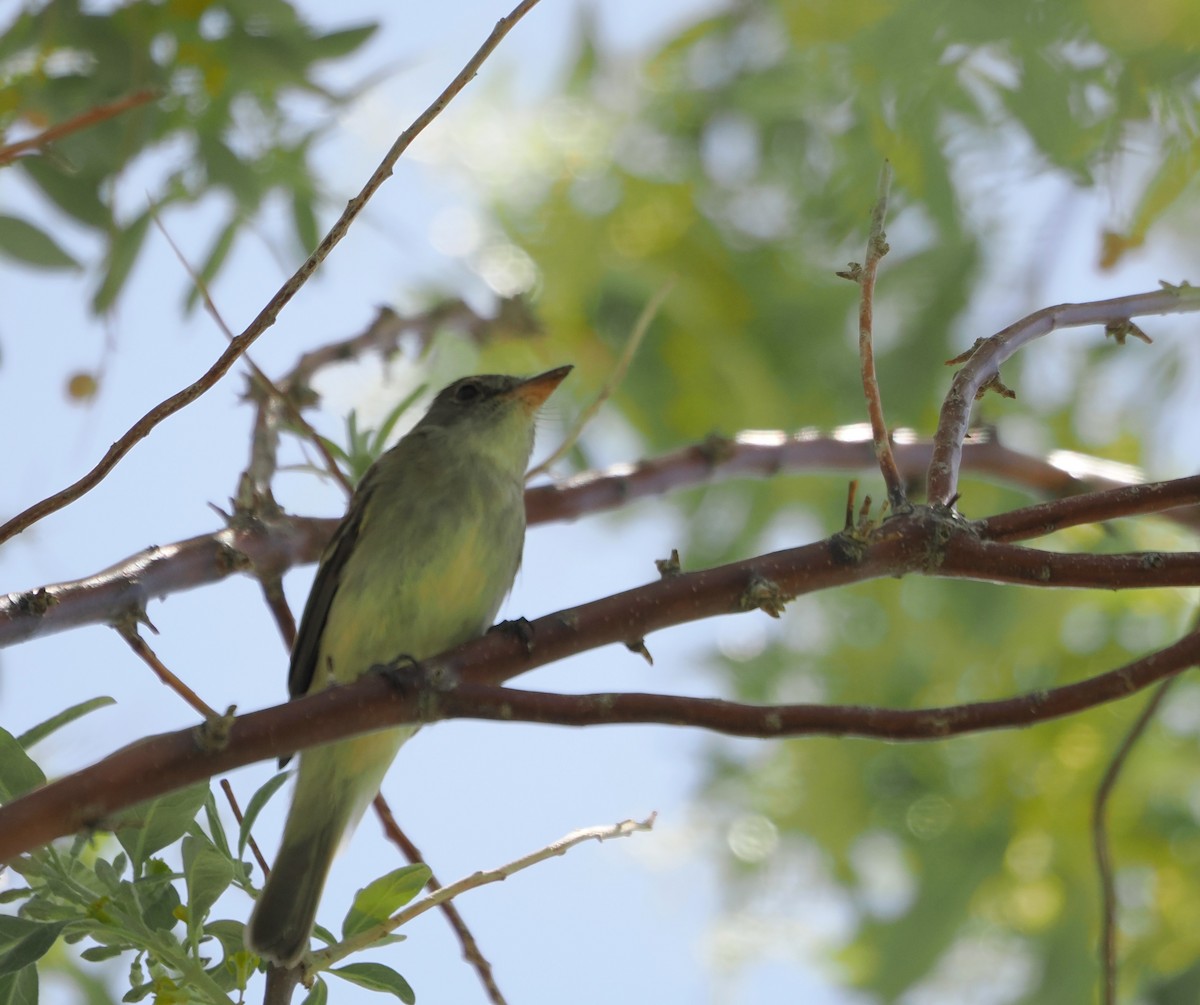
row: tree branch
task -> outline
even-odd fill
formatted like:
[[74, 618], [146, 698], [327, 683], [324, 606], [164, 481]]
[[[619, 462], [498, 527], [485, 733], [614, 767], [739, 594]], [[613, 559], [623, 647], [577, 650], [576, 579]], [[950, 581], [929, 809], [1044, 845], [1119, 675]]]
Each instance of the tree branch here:
[[[637, 646], [652, 631], [720, 614], [759, 609], [776, 614], [786, 601], [802, 594], [876, 578], [912, 573], [1049, 586], [1132, 587], [1200, 585], [1200, 554], [1064, 555], [979, 540], [964, 523], [925, 508], [889, 518], [866, 539], [841, 534], [817, 543], [694, 573], [670, 573], [660, 581], [538, 619], [522, 638], [498, 631], [423, 663], [424, 681], [464, 683], [447, 693], [417, 687], [412, 674], [368, 674], [355, 682], [222, 722], [218, 733], [202, 727], [144, 739], [81, 771], [32, 792], [0, 809], [0, 861], [62, 835], [97, 825], [117, 809], [254, 761], [387, 726], [432, 721], [452, 715], [513, 719], [519, 706], [536, 715], [538, 701], [555, 703], [564, 723], [631, 721], [687, 722], [740, 735], [778, 736], [829, 733], [898, 739], [935, 738], [960, 732], [1031, 724], [1119, 698], [1192, 665], [1200, 655], [1200, 635], [1193, 633], [1169, 647], [1088, 682], [995, 702], [917, 711], [800, 705], [769, 708], [659, 695], [520, 697], [520, 693], [470, 691], [471, 686], [494, 685], [572, 654], [611, 643]], [[473, 696], [483, 707], [466, 705]]]
[[935, 506], [950, 506], [956, 495], [963, 443], [968, 429], [972, 406], [980, 390], [985, 384], [998, 378], [1000, 365], [1030, 342], [1057, 329], [1102, 324], [1109, 330], [1127, 324], [1134, 316], [1161, 315], [1200, 311], [1200, 291], [1185, 284], [1151, 292], [1080, 304], [1062, 304], [1037, 311], [978, 344], [954, 379], [941, 409], [928, 476], [927, 502]]
[[[316, 561], [338, 523], [336, 519], [241, 514], [232, 518], [227, 530], [148, 550], [86, 578], [0, 596], [0, 647], [88, 624], [115, 623], [132, 612], [144, 611], [150, 600], [220, 580], [235, 572], [251, 572], [263, 583], [274, 581], [294, 565]], [[744, 432], [731, 439], [712, 440], [648, 460], [579, 475], [560, 483], [526, 489], [528, 524], [574, 519], [680, 488], [735, 477], [770, 476], [785, 470], [860, 470], [875, 463], [868, 429], [853, 425], [824, 436], [811, 429], [790, 435], [781, 431]], [[1194, 478], [1130, 486], [1120, 492], [1103, 491], [1079, 500], [1060, 499], [977, 522], [981, 536], [1000, 541], [1017, 540], [1084, 522], [1160, 511], [1183, 526], [1200, 530], [1200, 495]], [[1064, 495], [1090, 488], [1107, 489], [1138, 477], [1136, 470], [1079, 455], [1057, 455], [1051, 461], [1012, 451], [990, 438], [967, 444], [962, 458], [967, 469], [1035, 491]], [[905, 477], [915, 477], [927, 468], [933, 445], [902, 429], [894, 434], [896, 458]]]

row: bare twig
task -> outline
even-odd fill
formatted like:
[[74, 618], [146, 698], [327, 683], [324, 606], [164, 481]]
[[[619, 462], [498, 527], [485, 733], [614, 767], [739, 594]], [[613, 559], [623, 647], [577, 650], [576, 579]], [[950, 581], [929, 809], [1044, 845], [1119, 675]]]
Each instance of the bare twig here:
[[1043, 309], [1027, 316], [977, 346], [956, 375], [941, 409], [928, 476], [927, 501], [936, 506], [948, 506], [956, 493], [964, 438], [968, 428], [972, 406], [978, 392], [984, 384], [997, 378], [1001, 364], [1030, 342], [1057, 329], [1090, 325], [1118, 326], [1137, 316], [1174, 314], [1200, 311], [1200, 290], [1184, 284], [1146, 293], [1081, 304], [1063, 304]]
[[[237, 822], [240, 828], [243, 822], [243, 814], [228, 779], [222, 779], [220, 784]], [[252, 834], [248, 834], [248, 843], [254, 856], [262, 871], [264, 878], [270, 875], [270, 869]]]
[[0, 147], [0, 166], [10, 163], [24, 153], [42, 148], [49, 144], [66, 136], [82, 131], [160, 97], [155, 90], [143, 89], [120, 99], [107, 103], [96, 105], [86, 111], [48, 128], [31, 137]]
[[0, 544], [47, 516], [73, 502], [98, 484], [134, 446], [166, 418], [185, 407], [212, 387], [246, 351], [261, 334], [273, 325], [278, 315], [344, 236], [366, 203], [393, 171], [395, 164], [412, 142], [443, 110], [477, 73], [482, 64], [517, 22], [537, 4], [538, 0], [521, 0], [509, 15], [499, 20], [492, 32], [455, 78], [397, 139], [359, 194], [349, 201], [345, 210], [310, 256], [283, 285], [246, 329], [236, 337], [204, 375], [149, 410], [121, 436], [90, 471], [74, 483], [21, 512], [0, 526]]
[[[354, 489], [333, 457], [324, 441], [304, 418], [296, 405], [257, 365], [247, 351], [243, 357], [250, 371], [252, 384], [260, 389], [262, 399], [276, 404], [301, 431], [322, 457], [328, 474], [342, 486], [348, 497]], [[207, 312], [231, 344], [235, 337], [212, 299], [207, 285], [185, 256], [167, 230], [155, 208], [151, 206], [152, 219], [200, 294]], [[270, 476], [255, 486], [263, 493], [269, 493]], [[262, 408], [260, 414], [272, 414], [273, 410]], [[259, 444], [263, 437], [256, 435], [254, 443]], [[273, 462], [269, 471], [274, 474]]]
[[116, 630], [133, 650], [156, 674], [162, 683], [174, 691], [202, 716], [207, 720], [220, 718], [219, 713], [210, 707], [189, 687], [165, 666], [149, 646], [141, 637], [133, 620], [128, 618], [115, 625]]
[[671, 277], [648, 301], [638, 318], [622, 352], [611, 374], [590, 405], [581, 411], [571, 429], [556, 449], [545, 459], [526, 474], [527, 481], [549, 470], [551, 466], [572, 449], [587, 424], [612, 395], [623, 380], [634, 357], [652, 322], [675, 283], [675, 277]]
[[1163, 681], [1152, 695], [1123, 739], [1107, 768], [1094, 797], [1092, 812], [1092, 838], [1100, 885], [1102, 905], [1102, 927], [1099, 949], [1101, 968], [1101, 1000], [1104, 1005], [1116, 1005], [1116, 947], [1117, 905], [1107, 832], [1107, 807], [1121, 771], [1136, 744], [1153, 718], [1170, 688], [1180, 678], [1176, 676]]
[[904, 485], [892, 452], [889, 434], [884, 415], [873, 350], [873, 297], [879, 262], [888, 250], [884, 228], [892, 174], [890, 163], [885, 161], [880, 173], [876, 203], [873, 209], [864, 265], [855, 274], [860, 287], [859, 342], [861, 377], [873, 438], [873, 447], [888, 493], [888, 500], [893, 510], [898, 511], [906, 505]]
[[[445, 900], [438, 906], [460, 942], [464, 959], [474, 968], [485, 991], [493, 1005], [505, 1005], [506, 1001], [495, 980], [490, 962], [483, 956], [473, 935], [452, 900]], [[410, 863], [428, 865], [422, 853], [398, 824], [387, 802], [381, 793], [376, 795], [373, 805], [387, 838], [395, 844]], [[426, 886], [431, 892], [441, 889], [442, 885], [431, 871]]]
[[326, 968], [341, 959], [369, 945], [436, 906], [452, 899], [471, 889], [505, 880], [517, 873], [556, 856], [562, 856], [577, 845], [590, 841], [603, 841], [630, 836], [635, 833], [652, 830], [655, 821], [656, 813], [642, 821], [626, 820], [614, 825], [594, 827], [575, 831], [536, 851], [492, 870], [478, 871], [465, 878], [432, 892], [420, 901], [410, 905], [386, 921], [333, 946], [313, 954], [311, 972]]

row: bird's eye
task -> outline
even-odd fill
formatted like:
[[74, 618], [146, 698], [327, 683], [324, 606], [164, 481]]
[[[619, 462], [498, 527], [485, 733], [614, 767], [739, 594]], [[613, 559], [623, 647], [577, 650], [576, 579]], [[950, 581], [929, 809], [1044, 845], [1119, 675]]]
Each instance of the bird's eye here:
[[468, 402], [477, 398], [481, 392], [479, 385], [474, 382], [468, 382], [459, 386], [455, 393], [455, 400], [458, 402]]

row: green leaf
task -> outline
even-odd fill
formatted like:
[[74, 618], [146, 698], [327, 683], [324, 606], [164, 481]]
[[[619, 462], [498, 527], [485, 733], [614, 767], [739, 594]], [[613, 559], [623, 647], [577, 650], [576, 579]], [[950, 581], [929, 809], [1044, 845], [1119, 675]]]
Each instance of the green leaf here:
[[81, 264], [44, 232], [26, 221], [12, 216], [0, 215], [0, 252], [16, 260], [32, 266], [49, 269], [79, 269]]
[[[211, 787], [204, 802], [205, 815], [209, 830], [206, 836], [210, 838], [217, 850], [228, 859], [232, 860], [233, 856], [229, 847], [224, 827], [218, 810], [214, 794]], [[202, 833], [198, 825], [192, 831]]]
[[97, 709], [116, 704], [115, 699], [107, 696], [100, 696], [80, 703], [68, 708], [26, 731], [17, 737], [17, 741], [22, 747], [27, 749], [68, 724]]
[[164, 933], [172, 930], [179, 921], [180, 896], [173, 881], [178, 876], [162, 859], [152, 858], [147, 864], [144, 877], [133, 883], [123, 883], [124, 888], [132, 892], [137, 897], [137, 903], [129, 909], [140, 916], [145, 925], [151, 929]]
[[155, 852], [177, 841], [186, 831], [204, 802], [209, 787], [206, 781], [156, 799], [135, 805], [109, 818], [109, 827], [130, 857], [136, 875], [140, 875], [142, 867]]
[[328, 971], [353, 984], [372, 990], [393, 994], [408, 1005], [415, 1005], [415, 995], [411, 987], [401, 975], [389, 967], [378, 963], [364, 962]]
[[50, 923], [41, 923], [18, 917], [0, 915], [0, 975], [12, 974], [37, 961], [52, 947], [66, 925], [65, 921]]
[[378, 430], [372, 438], [370, 449], [373, 456], [377, 457], [384, 450], [386, 443], [399, 419], [425, 394], [428, 388], [428, 383], [421, 383], [406, 396], [391, 410]]
[[7, 731], [0, 728], [0, 803], [6, 803], [45, 783], [45, 776], [35, 762], [28, 756], [20, 742]]
[[[121, 886], [121, 876], [123, 869], [118, 870], [114, 864], [103, 858], [99, 857], [95, 860], [93, 868], [97, 877], [110, 892], [114, 892]], [[119, 858], [124, 859], [122, 854]]]
[[290, 775], [290, 771], [284, 771], [276, 774], [254, 793], [247, 804], [239, 830], [238, 849], [239, 856], [243, 853], [248, 842], [252, 825], [261, 811], [276, 791], [280, 788]]
[[0, 1005], [37, 1005], [39, 993], [38, 976], [36, 966], [30, 965], [20, 970], [0, 976]]
[[147, 982], [133, 988], [122, 997], [121, 1001], [127, 1003], [135, 1003], [143, 1000], [155, 990], [155, 982]]
[[92, 309], [98, 313], [107, 310], [113, 305], [130, 274], [143, 244], [152, 214], [146, 210], [128, 226], [116, 232], [112, 239], [107, 257], [105, 275], [92, 300]]
[[308, 994], [303, 1000], [301, 1005], [326, 1005], [328, 998], [328, 992], [326, 984], [319, 976], [315, 980], [311, 989]]
[[304, 255], [308, 255], [315, 249], [320, 239], [317, 220], [314, 211], [312, 198], [297, 191], [293, 193], [292, 202], [292, 219], [298, 241]]
[[77, 172], [65, 170], [48, 157], [33, 156], [21, 158], [18, 162], [21, 167], [57, 207], [81, 223], [100, 231], [106, 231], [111, 225], [111, 213], [98, 194], [98, 179], [96, 175], [82, 176]]
[[201, 928], [212, 906], [233, 880], [233, 865], [229, 858], [221, 853], [207, 838], [191, 834], [184, 838], [182, 846], [183, 868], [188, 897], [189, 929], [196, 932]]
[[[240, 214], [235, 213], [216, 238], [198, 272], [199, 279], [205, 287], [209, 285], [224, 263], [233, 246], [244, 221]], [[190, 286], [185, 302], [186, 309], [190, 312], [202, 295], [200, 286], [194, 282]]]
[[120, 956], [127, 950], [119, 946], [94, 946], [86, 949], [81, 952], [81, 957], [90, 962], [100, 962]]
[[427, 883], [432, 872], [425, 864], [414, 864], [399, 868], [377, 879], [358, 891], [342, 925], [342, 938], [346, 939], [366, 931], [385, 921], [400, 908], [411, 901]]
[[336, 30], [316, 37], [311, 40], [313, 49], [317, 52], [313, 59], [320, 60], [335, 59], [350, 55], [375, 34], [380, 25], [372, 23], [349, 28]]

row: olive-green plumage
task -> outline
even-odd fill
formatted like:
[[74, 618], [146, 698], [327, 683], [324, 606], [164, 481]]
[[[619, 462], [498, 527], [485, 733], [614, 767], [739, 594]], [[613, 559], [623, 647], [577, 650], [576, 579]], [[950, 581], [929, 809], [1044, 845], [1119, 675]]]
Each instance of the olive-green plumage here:
[[[482, 634], [491, 624], [514, 579], [521, 560], [525, 526], [523, 476], [531, 454], [536, 410], [571, 369], [562, 367], [529, 379], [498, 375], [467, 377], [443, 389], [415, 428], [372, 466], [361, 482], [320, 563], [293, 648], [288, 683], [292, 698], [356, 679], [372, 667], [405, 656], [422, 660]], [[301, 753], [295, 793], [274, 865], [247, 928], [247, 943], [255, 953], [282, 966], [293, 966], [305, 953], [328, 869], [341, 840], [373, 798], [400, 745], [414, 733], [414, 727], [398, 727], [314, 748]]]

